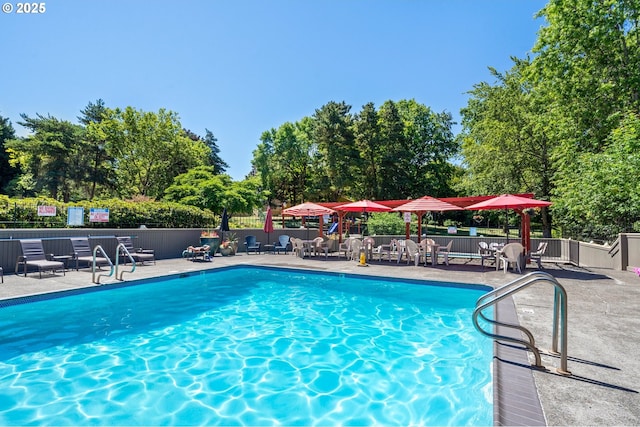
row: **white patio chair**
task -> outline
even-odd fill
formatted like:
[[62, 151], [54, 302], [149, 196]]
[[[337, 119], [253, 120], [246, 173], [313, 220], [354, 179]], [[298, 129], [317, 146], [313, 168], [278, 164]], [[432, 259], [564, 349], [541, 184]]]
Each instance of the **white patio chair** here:
[[484, 269], [484, 264], [485, 260], [493, 260], [494, 264], [496, 261], [496, 250], [489, 247], [489, 246], [486, 242], [482, 241], [478, 242], [479, 247], [478, 252], [480, 256], [481, 260], [481, 264]]
[[514, 266], [514, 271], [517, 270], [520, 274], [522, 272], [521, 268], [521, 264], [523, 257], [524, 251], [524, 247], [519, 243], [508, 243], [500, 252], [500, 264], [503, 268], [505, 274], [506, 273], [510, 264]]
[[542, 269], [542, 262], [541, 257], [545, 254], [548, 244], [547, 242], [540, 242], [536, 250], [534, 251], [529, 253], [528, 258], [528, 259], [536, 262], [538, 269]]
[[[445, 246], [438, 246], [435, 254], [432, 254], [437, 257], [438, 257], [441, 253], [443, 255], [445, 264], [449, 267], [449, 253], [451, 250], [452, 245], [454, 240], [450, 240], [448, 244]], [[437, 263], [437, 258], [436, 259], [436, 265]]]

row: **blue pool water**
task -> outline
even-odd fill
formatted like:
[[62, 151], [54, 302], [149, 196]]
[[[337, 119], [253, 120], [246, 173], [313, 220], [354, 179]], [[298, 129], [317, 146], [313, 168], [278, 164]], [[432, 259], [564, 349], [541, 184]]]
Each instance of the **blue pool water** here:
[[491, 361], [493, 343], [477, 334], [470, 317], [477, 298], [487, 290], [480, 287], [473, 289], [400, 281], [263, 268], [244, 267], [143, 282], [139, 284], [42, 300], [0, 308], [0, 425], [455, 425], [493, 425]]

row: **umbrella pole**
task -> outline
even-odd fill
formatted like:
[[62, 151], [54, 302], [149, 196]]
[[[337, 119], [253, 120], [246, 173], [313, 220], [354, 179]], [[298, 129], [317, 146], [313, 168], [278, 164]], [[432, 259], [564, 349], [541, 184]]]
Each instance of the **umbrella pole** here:
[[509, 232], [508, 215], [508, 210], [509, 209], [505, 208], [505, 220], [506, 234], [506, 238], [508, 244], [509, 242]]

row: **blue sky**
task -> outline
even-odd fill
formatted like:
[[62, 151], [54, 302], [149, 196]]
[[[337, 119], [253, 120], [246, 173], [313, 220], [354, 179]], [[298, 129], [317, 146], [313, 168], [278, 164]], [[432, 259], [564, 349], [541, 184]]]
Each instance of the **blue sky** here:
[[150, 112], [164, 108], [177, 112], [184, 127], [204, 137], [206, 127], [217, 136], [222, 158], [231, 166], [228, 171], [235, 180], [242, 179], [251, 169], [250, 162], [262, 132], [310, 115], [328, 101], [345, 101], [357, 113], [367, 101], [379, 106], [386, 100], [414, 99], [438, 112], [447, 110], [459, 122], [459, 110], [467, 104], [467, 91], [481, 81], [493, 82], [487, 67], [504, 71], [512, 68], [511, 56], [524, 58], [531, 50], [543, 21], [533, 17], [547, 2], [538, 0], [243, 0], [46, 0], [44, 14], [16, 14], [17, 2], [2, 0], [14, 6], [12, 13], [0, 13], [0, 39], [3, 47], [0, 74], [0, 116], [10, 118], [19, 136], [27, 133], [18, 123], [21, 112], [33, 116], [38, 113], [76, 122], [81, 109], [100, 98], [110, 107], [132, 107]]

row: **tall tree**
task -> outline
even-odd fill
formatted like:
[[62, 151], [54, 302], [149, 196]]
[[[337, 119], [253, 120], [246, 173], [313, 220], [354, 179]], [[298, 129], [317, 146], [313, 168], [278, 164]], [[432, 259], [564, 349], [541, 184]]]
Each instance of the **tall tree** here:
[[315, 111], [313, 117], [313, 124], [312, 139], [325, 163], [320, 168], [322, 174], [327, 177], [330, 184], [330, 200], [337, 200], [342, 196], [349, 193], [355, 177], [362, 169], [362, 164], [359, 152], [356, 147], [352, 127], [352, 117], [350, 113], [351, 106], [343, 102], [339, 103], [331, 101]]
[[211, 131], [205, 128], [205, 132], [204, 143], [210, 148], [209, 160], [209, 164], [213, 166], [215, 173], [220, 174], [224, 174], [229, 166], [220, 156], [220, 149], [217, 144], [217, 139]]
[[[543, 101], [545, 107], [538, 120], [549, 139], [558, 142], [551, 153], [555, 170], [554, 180], [563, 184], [553, 188], [555, 211], [562, 214], [569, 212], [559, 206], [570, 206], [573, 179], [578, 179], [575, 170], [582, 170], [580, 177], [594, 174], [584, 169], [590, 166], [584, 159], [590, 157], [588, 153], [597, 155], [606, 151], [613, 140], [612, 134], [620, 125], [623, 118], [640, 113], [640, 0], [551, 0], [539, 14], [546, 19], [548, 25], [540, 30], [538, 39], [534, 47], [535, 56], [527, 70], [526, 76], [538, 98]], [[604, 215], [590, 215], [602, 219]]]
[[306, 180], [308, 176], [309, 154], [309, 140], [300, 123], [286, 122], [278, 128], [263, 133], [260, 144], [254, 154], [253, 166], [260, 172], [263, 188], [268, 191], [272, 198], [291, 203], [296, 203], [305, 197]]
[[[106, 145], [104, 140], [92, 138], [87, 132], [84, 132], [83, 139], [88, 148], [81, 154], [86, 157], [83, 163], [87, 164], [86, 172], [87, 194], [88, 199], [91, 200], [95, 197], [98, 185], [111, 193], [114, 189], [112, 160], [106, 151]], [[82, 115], [77, 117], [80, 123], [86, 127], [93, 123], [97, 124], [102, 122], [106, 118], [107, 108], [102, 99], [98, 99], [95, 103], [91, 102], [81, 111]]]
[[428, 194], [435, 196], [443, 196], [450, 193], [449, 180], [452, 174], [452, 167], [447, 161], [459, 152], [458, 142], [453, 138], [452, 127], [453, 123], [451, 114], [446, 112], [438, 113], [433, 112], [430, 108], [413, 100], [402, 100], [397, 103], [399, 114], [403, 121], [404, 145], [403, 166], [405, 170], [404, 197], [418, 197]]
[[5, 149], [5, 142], [15, 138], [15, 131], [9, 119], [4, 117], [0, 116], [0, 190], [6, 191], [9, 184], [18, 174], [19, 171], [15, 168], [11, 167], [9, 163], [9, 156]]
[[108, 108], [104, 120], [99, 123], [89, 123], [88, 128], [89, 135], [96, 140], [105, 140], [107, 153], [114, 159], [115, 170], [118, 181], [118, 187], [121, 196], [129, 197], [137, 194], [155, 198], [161, 197], [168, 186], [172, 184], [174, 177], [206, 162], [209, 151], [205, 144], [200, 141], [193, 141], [183, 132], [176, 113], [161, 108], [157, 113], [140, 111], [128, 106], [125, 110]]
[[[549, 200], [553, 189], [553, 176], [555, 172], [552, 160], [552, 155], [555, 145], [548, 135], [548, 130], [543, 120], [546, 107], [544, 103], [523, 77], [523, 72], [529, 65], [528, 61], [514, 60], [515, 64], [511, 71], [502, 74], [493, 69], [489, 69], [498, 82], [493, 86], [484, 82], [474, 86], [467, 107], [462, 110], [463, 120], [463, 131], [460, 136], [463, 141], [462, 150], [467, 168], [467, 175], [463, 185], [467, 192], [473, 194], [489, 194], [533, 192], [537, 198]], [[548, 208], [542, 208], [542, 218], [544, 236], [551, 237], [551, 220]]]
[[50, 197], [68, 202], [80, 186], [82, 179], [82, 167], [79, 154], [82, 149], [81, 137], [82, 133], [82, 128], [67, 121], [62, 121], [50, 116], [37, 115], [33, 117], [22, 114], [22, 122], [17, 122], [31, 131], [31, 135], [24, 138], [10, 140], [4, 143], [10, 155], [10, 162], [14, 165], [20, 165], [23, 174], [27, 179], [22, 182], [33, 182], [33, 188], [24, 188], [23, 191], [35, 191], [38, 195], [42, 192]]
[[353, 125], [353, 129], [355, 140], [355, 144], [360, 153], [362, 160], [362, 173], [359, 174], [358, 185], [356, 189], [358, 199], [383, 199], [385, 196], [381, 185], [380, 178], [381, 148], [381, 131], [378, 118], [378, 114], [373, 103], [366, 103], [361, 110], [354, 118]]
[[562, 196], [555, 199], [554, 210], [560, 218], [559, 223], [565, 233], [584, 239], [613, 240], [619, 232], [640, 232], [640, 180], [636, 179], [640, 165], [640, 116], [636, 114], [627, 114], [619, 126], [612, 133], [605, 149], [598, 153], [586, 152], [576, 154], [575, 168], [562, 175], [557, 187], [562, 189]]
[[378, 114], [381, 134], [380, 179], [384, 186], [385, 198], [392, 199], [400, 199], [405, 198], [406, 175], [404, 173], [404, 167], [402, 159], [405, 153], [404, 126], [396, 103], [390, 100], [381, 106]]

